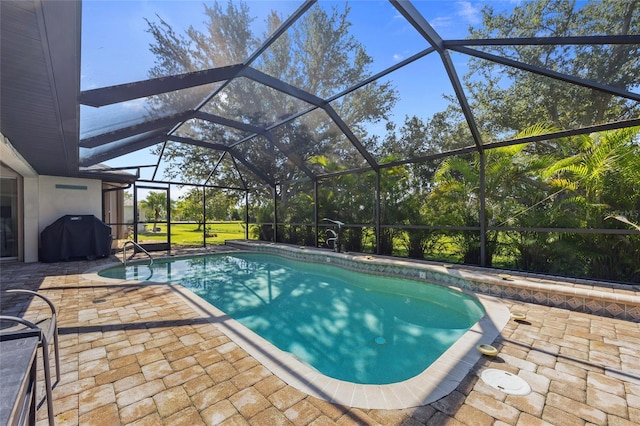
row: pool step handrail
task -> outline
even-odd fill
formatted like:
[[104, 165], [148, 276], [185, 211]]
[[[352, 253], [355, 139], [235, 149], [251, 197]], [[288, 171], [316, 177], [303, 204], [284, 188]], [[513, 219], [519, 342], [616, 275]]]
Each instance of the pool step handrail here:
[[334, 249], [334, 251], [337, 246], [337, 244], [338, 236], [336, 232], [330, 229], [326, 230], [326, 232], [327, 237], [326, 239], [326, 243], [329, 248], [333, 248]]
[[[326, 229], [326, 243], [329, 248], [333, 248], [335, 252], [340, 252], [339, 241], [339, 234], [340, 230], [344, 223], [340, 221], [327, 218], [323, 218], [323, 221], [333, 222], [338, 228], [338, 233], [332, 229]], [[330, 243], [333, 243], [333, 247], [331, 247]]]
[[124, 243], [123, 248], [123, 263], [126, 268], [126, 265], [127, 260], [126, 251], [127, 245], [131, 245], [134, 246], [134, 251], [132, 257], [136, 255], [136, 250], [140, 251], [146, 254], [149, 258], [150, 259], [149, 266], [150, 268], [152, 265], [154, 260], [151, 254], [145, 249], [140, 245], [134, 241], [130, 240]]
[[346, 224], [345, 223], [341, 221], [328, 218], [324, 218], [321, 220], [326, 221], [333, 223], [338, 226], [338, 230], [339, 229]]

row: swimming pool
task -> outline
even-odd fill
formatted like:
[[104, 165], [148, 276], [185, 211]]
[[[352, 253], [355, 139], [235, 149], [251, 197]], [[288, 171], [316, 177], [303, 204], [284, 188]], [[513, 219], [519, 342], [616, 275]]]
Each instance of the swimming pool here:
[[404, 381], [422, 372], [439, 357], [484, 315], [484, 309], [477, 299], [465, 293], [442, 286], [404, 279], [385, 277], [351, 271], [331, 265], [300, 262], [273, 255], [252, 253], [230, 253], [175, 259], [158, 259], [151, 268], [141, 264], [107, 269], [99, 273], [103, 277], [132, 280], [142, 279], [183, 285], [280, 349], [289, 353], [323, 374], [338, 380], [362, 384], [386, 384]]
[[[130, 275], [128, 280], [98, 276], [105, 266], [95, 267], [85, 272], [82, 277], [98, 286], [166, 285], [168, 290], [179, 295], [193, 313], [213, 324], [232, 341], [219, 348], [224, 351], [232, 350], [234, 346], [240, 347], [270, 372], [289, 385], [311, 396], [344, 406], [368, 409], [403, 409], [432, 403], [451, 393], [462, 382], [481, 356], [475, 346], [482, 344], [491, 344], [509, 320], [509, 311], [500, 299], [481, 293], [474, 294], [483, 307], [486, 313], [444, 353], [420, 373], [406, 380], [385, 385], [361, 384], [332, 378], [320, 372], [290, 352], [280, 349], [183, 285], [154, 283], [160, 276], [152, 275], [150, 270], [143, 265], [139, 265], [137, 277]], [[247, 252], [273, 254], [289, 259], [322, 265], [335, 265], [352, 270], [367, 272], [367, 277], [375, 274], [435, 282], [442, 286], [452, 287], [456, 292], [471, 286], [456, 270], [445, 266], [394, 258], [388, 258], [355, 253], [336, 253], [325, 250], [293, 246], [285, 244], [248, 241], [228, 241], [227, 246], [215, 250], [234, 253]], [[202, 285], [202, 281], [194, 280], [195, 287]], [[163, 259], [156, 259], [154, 263], [158, 263]]]

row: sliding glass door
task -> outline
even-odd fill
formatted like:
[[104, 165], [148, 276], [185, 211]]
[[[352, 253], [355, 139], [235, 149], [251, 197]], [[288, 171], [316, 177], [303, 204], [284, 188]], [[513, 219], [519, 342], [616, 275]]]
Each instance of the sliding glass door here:
[[0, 258], [5, 259], [18, 258], [18, 238], [19, 234], [18, 223], [18, 183], [16, 178], [6, 178], [2, 177], [0, 180]]

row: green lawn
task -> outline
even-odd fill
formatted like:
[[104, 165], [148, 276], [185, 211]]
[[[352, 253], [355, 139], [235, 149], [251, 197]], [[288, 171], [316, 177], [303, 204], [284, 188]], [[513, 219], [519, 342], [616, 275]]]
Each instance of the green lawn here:
[[[225, 240], [245, 238], [244, 223], [240, 221], [222, 222], [212, 223], [207, 225], [208, 230], [206, 240], [207, 244], [224, 244]], [[203, 245], [204, 241], [203, 228], [198, 229], [198, 225], [193, 223], [173, 223], [171, 226], [171, 240], [172, 244], [181, 245]], [[156, 232], [151, 232], [152, 224], [146, 225], [147, 232], [142, 232], [137, 235], [140, 242], [167, 241], [167, 230], [166, 224], [160, 224], [156, 227], [161, 229]]]
[[[220, 222], [208, 224], [207, 244], [224, 244], [225, 240], [240, 239], [245, 239], [245, 226], [243, 221], [234, 221], [230, 222]], [[172, 244], [190, 246], [204, 245], [204, 239], [202, 227], [199, 231], [196, 223], [174, 223], [171, 227], [172, 234], [171, 239]], [[462, 263], [461, 255], [457, 253], [453, 243], [450, 238], [442, 236], [433, 251], [426, 254], [426, 259], [454, 263]], [[147, 232], [139, 232], [138, 239], [140, 243], [166, 242], [166, 224], [156, 225], [161, 230], [157, 232], [151, 232], [153, 224], [146, 224]], [[493, 266], [514, 266], [513, 254], [506, 256], [500, 253], [494, 253]], [[393, 256], [407, 257], [407, 251], [400, 239], [396, 238], [394, 242]], [[373, 234], [366, 239], [372, 244], [365, 244], [362, 249], [367, 252], [374, 252]]]

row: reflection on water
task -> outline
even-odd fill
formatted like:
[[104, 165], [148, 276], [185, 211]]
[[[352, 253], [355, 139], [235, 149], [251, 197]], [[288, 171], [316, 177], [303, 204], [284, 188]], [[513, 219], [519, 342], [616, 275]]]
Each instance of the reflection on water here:
[[254, 254], [219, 254], [154, 262], [152, 270], [143, 265], [114, 268], [101, 272], [102, 276], [126, 279], [143, 279], [151, 273], [153, 281], [180, 283], [283, 350], [288, 351], [326, 375], [334, 378], [358, 383], [385, 384], [404, 380], [419, 374], [445, 351], [484, 314], [479, 302], [465, 294], [435, 285], [357, 273], [328, 265], [308, 264], [274, 256]]

